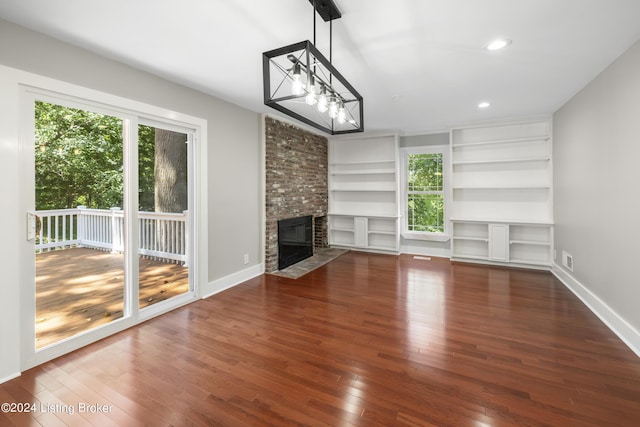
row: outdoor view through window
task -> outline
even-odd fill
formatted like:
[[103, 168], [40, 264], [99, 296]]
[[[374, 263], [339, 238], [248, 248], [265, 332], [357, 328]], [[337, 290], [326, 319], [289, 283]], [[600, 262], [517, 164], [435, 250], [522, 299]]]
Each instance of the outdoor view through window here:
[[[153, 126], [138, 126], [137, 158], [138, 202], [135, 229], [128, 224], [124, 209], [125, 189], [134, 173], [126, 168], [124, 160], [126, 142], [123, 132], [123, 120], [117, 117], [45, 102], [37, 101], [35, 105], [35, 170], [36, 214], [39, 220], [36, 241], [36, 347], [40, 348], [128, 315], [124, 303], [127, 285], [137, 290], [138, 305], [140, 309], [189, 291], [187, 249], [186, 245], [188, 193], [187, 135]], [[134, 271], [125, 271], [125, 253], [136, 253], [139, 261]], [[138, 229], [137, 238], [127, 240], [125, 230]], [[136, 241], [137, 248], [127, 248], [127, 241]]]
[[407, 169], [407, 230], [413, 232], [444, 233], [444, 196], [443, 173], [443, 153], [429, 153], [427, 154], [408, 154]]

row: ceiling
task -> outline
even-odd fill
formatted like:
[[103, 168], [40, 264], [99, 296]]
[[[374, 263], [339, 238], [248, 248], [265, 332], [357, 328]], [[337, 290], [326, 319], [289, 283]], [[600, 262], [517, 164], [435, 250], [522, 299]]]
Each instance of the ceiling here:
[[[640, 0], [334, 0], [343, 16], [333, 22], [333, 64], [364, 97], [366, 131], [395, 131], [407, 135], [444, 131], [457, 125], [553, 113], [640, 38]], [[308, 0], [108, 0], [0, 0], [0, 17], [7, 20], [220, 98], [256, 112], [276, 112], [263, 105], [261, 53], [306, 39], [313, 40], [313, 9]], [[318, 18], [316, 46], [328, 57], [329, 51], [329, 24]], [[487, 51], [486, 46], [497, 37], [509, 38], [513, 43], [501, 51]], [[491, 102], [489, 109], [477, 108], [480, 101]]]

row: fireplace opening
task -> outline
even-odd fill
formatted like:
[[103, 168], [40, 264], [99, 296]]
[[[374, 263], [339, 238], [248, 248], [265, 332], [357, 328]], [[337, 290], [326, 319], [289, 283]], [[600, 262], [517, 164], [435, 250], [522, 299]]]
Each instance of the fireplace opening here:
[[292, 218], [278, 221], [278, 268], [281, 270], [313, 255], [313, 226], [312, 228], [313, 219], [311, 215], [302, 217]]

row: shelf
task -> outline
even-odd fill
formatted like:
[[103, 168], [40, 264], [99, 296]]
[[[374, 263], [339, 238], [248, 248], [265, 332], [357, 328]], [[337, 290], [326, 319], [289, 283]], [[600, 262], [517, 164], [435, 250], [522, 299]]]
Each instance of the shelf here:
[[454, 236], [453, 239], [456, 240], [476, 241], [484, 242], [488, 242], [488, 238], [486, 237], [472, 237], [458, 236]]
[[518, 240], [511, 240], [510, 239], [509, 244], [533, 245], [540, 246], [551, 246], [551, 242], [538, 241]]
[[502, 164], [517, 163], [540, 162], [547, 162], [551, 160], [549, 157], [533, 157], [529, 158], [522, 158], [504, 159], [486, 160], [464, 161], [456, 161], [452, 162], [452, 165], [471, 165], [494, 164]]
[[337, 189], [334, 188], [329, 191], [331, 192], [382, 192], [390, 192], [395, 193], [395, 189], [366, 189], [368, 188], [361, 189], [363, 188], [357, 189], [349, 189], [351, 188]]
[[355, 246], [354, 245], [352, 241], [338, 241], [334, 240], [330, 242], [329, 243], [331, 247], [353, 248]]
[[369, 218], [390, 219], [396, 219], [400, 217], [398, 215], [388, 214], [368, 214], [363, 212], [359, 213], [350, 213], [330, 212], [326, 215], [332, 216], [349, 217], [365, 217]]
[[333, 231], [345, 232], [354, 233], [355, 231], [354, 229], [338, 227], [334, 227], [330, 230]]
[[395, 175], [396, 171], [393, 169], [373, 169], [369, 170], [361, 170], [339, 171], [334, 171], [329, 174], [333, 176], [350, 175], [371, 175], [388, 174]]
[[478, 146], [484, 145], [507, 144], [513, 144], [531, 142], [548, 142], [550, 138], [543, 136], [539, 136], [535, 137], [517, 138], [510, 139], [506, 139], [492, 140], [473, 142], [453, 144], [452, 145], [453, 148], [461, 147]]
[[[453, 250], [457, 258], [471, 260], [481, 260], [489, 263], [505, 265], [509, 264], [513, 265], [534, 266], [541, 268], [547, 268], [551, 263], [552, 257], [551, 250], [553, 246], [552, 239], [552, 223], [527, 223], [508, 221], [480, 220], [476, 219], [460, 221], [458, 217], [454, 222], [454, 229], [459, 229], [459, 233], [465, 234], [454, 236], [454, 243]], [[491, 224], [500, 224], [508, 227], [507, 236], [511, 235], [511, 239], [505, 240], [502, 233], [492, 234]], [[484, 254], [486, 247], [491, 254], [491, 248], [497, 248], [506, 255], [503, 260], [493, 259]], [[484, 229], [488, 225], [489, 231], [488, 236], [472, 234], [474, 230]]]
[[455, 234], [452, 254], [461, 259], [500, 265], [515, 265], [548, 268], [552, 259], [553, 240], [552, 197], [553, 184], [551, 163], [552, 159], [551, 124], [549, 118], [527, 122], [516, 122], [452, 130], [452, 178], [453, 198], [451, 219]]
[[530, 190], [541, 189], [548, 189], [552, 188], [548, 185], [515, 185], [511, 186], [453, 186], [452, 188], [455, 190], [515, 190], [527, 190], [532, 189]]
[[512, 225], [519, 225], [544, 226], [553, 225], [553, 221], [549, 220], [538, 220], [516, 219], [504, 219], [495, 218], [491, 219], [471, 218], [457, 217], [453, 217], [449, 219], [453, 222], [466, 223], [482, 223], [486, 224], [491, 223], [504, 223]]
[[536, 261], [524, 259], [512, 258], [508, 262], [515, 264], [529, 265], [542, 266], [551, 266], [551, 262], [549, 261]]
[[362, 250], [392, 252], [397, 253], [399, 241], [397, 221], [398, 215], [398, 158], [398, 139], [395, 135], [387, 137], [367, 137], [329, 141], [329, 169], [328, 173], [329, 183], [329, 236], [337, 236], [331, 242]]
[[335, 167], [346, 166], [351, 167], [358, 166], [371, 165], [380, 164], [395, 163], [395, 159], [390, 159], [386, 160], [382, 160], [357, 162], [334, 162], [330, 163], [330, 166]]
[[372, 234], [385, 235], [395, 236], [397, 232], [393, 231], [384, 231], [372, 230], [368, 230], [368, 234]]

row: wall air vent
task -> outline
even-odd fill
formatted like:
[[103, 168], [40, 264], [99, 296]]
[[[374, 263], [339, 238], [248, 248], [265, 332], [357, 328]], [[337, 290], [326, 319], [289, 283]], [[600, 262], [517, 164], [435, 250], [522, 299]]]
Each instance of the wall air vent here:
[[573, 272], [573, 256], [567, 252], [563, 250], [562, 255], [562, 265], [570, 271]]

